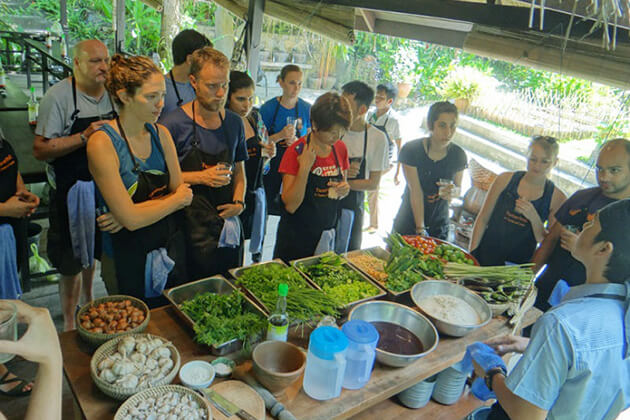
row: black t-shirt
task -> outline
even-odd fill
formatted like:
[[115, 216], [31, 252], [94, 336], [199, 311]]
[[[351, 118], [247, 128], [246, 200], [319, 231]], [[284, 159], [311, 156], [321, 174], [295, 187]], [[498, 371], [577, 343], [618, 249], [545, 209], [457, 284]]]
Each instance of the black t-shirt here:
[[[437, 182], [441, 179], [447, 179], [454, 180], [455, 174], [467, 168], [467, 156], [462, 148], [452, 143], [448, 145], [446, 157], [434, 162], [427, 154], [423, 144], [423, 138], [406, 143], [401, 150], [399, 157], [399, 162], [416, 168], [424, 197], [425, 225], [431, 230], [440, 228], [448, 224], [448, 202], [438, 197], [439, 188]], [[414, 225], [410, 202], [410, 191], [407, 185], [404, 193], [402, 206], [408, 207], [405, 215], [399, 214], [400, 218], [411, 219], [410, 223]]]

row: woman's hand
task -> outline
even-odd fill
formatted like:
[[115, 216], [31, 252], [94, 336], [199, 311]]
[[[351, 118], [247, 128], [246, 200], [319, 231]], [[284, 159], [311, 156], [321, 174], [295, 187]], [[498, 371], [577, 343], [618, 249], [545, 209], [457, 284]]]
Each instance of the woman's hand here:
[[124, 226], [120, 224], [111, 212], [103, 214], [96, 219], [99, 229], [104, 232], [116, 233], [121, 230]]
[[343, 181], [339, 182], [329, 181], [327, 185], [331, 188], [335, 188], [336, 195], [339, 200], [344, 198], [349, 194], [350, 190], [350, 186], [348, 182], [347, 181]]
[[193, 194], [189, 184], [183, 183], [178, 186], [176, 190], [173, 194], [173, 198], [175, 199], [178, 204], [178, 209], [181, 209], [187, 206], [192, 202]]
[[276, 144], [272, 142], [259, 142], [260, 145], [263, 150], [261, 150], [262, 153], [265, 158], [271, 159], [275, 157], [277, 152], [276, 148]]
[[540, 220], [540, 218], [535, 208], [531, 202], [527, 200], [521, 199], [523, 198], [518, 198], [515, 203], [515, 211], [521, 214], [531, 222], [535, 222], [537, 219]]
[[35, 201], [27, 201], [22, 199], [20, 195], [14, 195], [7, 200], [3, 203], [0, 203], [0, 215], [7, 217], [18, 218], [22, 218], [27, 217], [34, 213], [39, 203], [39, 198]]
[[311, 169], [316, 160], [317, 156], [313, 145], [309, 142], [303, 149], [301, 154], [296, 158], [299, 164], [300, 170], [307, 170], [310, 172]]
[[219, 205], [215, 208], [219, 211], [219, 216], [224, 219], [231, 217], [240, 215], [243, 212], [244, 208], [241, 204], [231, 203]]
[[498, 355], [502, 356], [505, 354], [513, 352], [518, 353], [523, 353], [527, 347], [529, 343], [529, 338], [518, 336], [510, 335], [506, 335], [489, 340], [484, 342], [491, 347], [496, 351]]

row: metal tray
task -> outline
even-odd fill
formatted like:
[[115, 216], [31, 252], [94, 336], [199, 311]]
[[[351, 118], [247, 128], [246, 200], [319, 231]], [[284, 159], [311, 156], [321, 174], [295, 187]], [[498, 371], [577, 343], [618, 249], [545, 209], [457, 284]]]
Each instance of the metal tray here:
[[[259, 314], [266, 319], [269, 315], [255, 303], [222, 276], [217, 275], [165, 290], [163, 294], [174, 307], [177, 314], [192, 328], [194, 327], [194, 321], [180, 309], [179, 305], [185, 301], [195, 297], [196, 295], [209, 292], [217, 294], [230, 294], [235, 291], [242, 294], [245, 299], [245, 306], [248, 311]], [[241, 349], [243, 345], [242, 340], [234, 339], [216, 346], [209, 346], [210, 350], [213, 355], [220, 356], [235, 352]]]
[[[349, 269], [355, 271], [365, 281], [375, 286], [380, 293], [357, 301], [351, 302], [340, 308], [343, 314], [345, 314], [353, 307], [358, 304], [368, 301], [374, 300], [385, 297], [387, 293], [383, 287], [376, 281], [374, 281], [369, 277], [349, 263], [344, 259], [345, 263]], [[320, 286], [306, 273], [299, 269], [298, 264], [302, 264], [308, 267], [309, 266], [319, 263], [320, 256], [313, 256], [291, 261], [291, 266], [299, 272], [317, 289], [322, 290]]]
[[[270, 261], [253, 264], [245, 267], [240, 267], [228, 270], [233, 278], [237, 280], [242, 276], [243, 272], [255, 266], [266, 265], [280, 265], [284, 267], [291, 267], [282, 260], [280, 259], [275, 259]], [[248, 297], [252, 300], [261, 308], [267, 313], [271, 313], [272, 308], [268, 308], [257, 295], [245, 287], [240, 285], [234, 284], [234, 286], [239, 288], [246, 293]], [[304, 280], [306, 285], [316, 289], [320, 289], [310, 281], [303, 273], [298, 270], [295, 270], [300, 274]]]
[[365, 254], [370, 254], [377, 258], [378, 258], [387, 262], [391, 256], [390, 252], [380, 247], [372, 247], [372, 248], [357, 250], [348, 252], [342, 255], [347, 261], [351, 266], [363, 274], [371, 280], [379, 285], [391, 296], [396, 299], [404, 295], [408, 295], [411, 289], [411, 288], [399, 292], [393, 291], [387, 288], [386, 285], [375, 278], [368, 273], [364, 271], [358, 266], [352, 263], [349, 259], [349, 257]]

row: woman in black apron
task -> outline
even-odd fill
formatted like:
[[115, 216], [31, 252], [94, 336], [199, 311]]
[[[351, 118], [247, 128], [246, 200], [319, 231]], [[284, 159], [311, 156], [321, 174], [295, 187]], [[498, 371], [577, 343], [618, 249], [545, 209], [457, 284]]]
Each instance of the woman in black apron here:
[[[437, 102], [430, 107], [427, 119], [430, 137], [409, 142], [401, 149], [399, 160], [403, 165], [404, 173], [407, 183], [400, 208], [394, 222], [393, 230], [403, 235], [423, 234], [442, 239], [447, 239], [449, 227], [449, 203], [455, 192], [461, 185], [464, 170], [467, 166], [467, 160], [464, 150], [451, 142], [456, 128], [458, 113], [457, 108], [449, 102]], [[447, 180], [451, 183], [440, 195], [440, 180]]]
[[172, 213], [190, 204], [192, 193], [189, 187], [183, 183], [174, 146], [167, 131], [162, 127], [154, 125], [161, 111], [165, 89], [164, 80], [159, 70], [149, 58], [140, 56], [125, 58], [117, 54], [113, 59], [106, 86], [112, 97], [120, 105], [120, 117], [108, 123], [89, 139], [87, 153], [91, 173], [108, 207], [124, 228], [112, 236], [114, 255], [119, 291], [145, 300], [152, 308], [166, 302], [145, 287], [145, 277], [156, 274], [146, 269], [147, 254], [164, 247], [174, 266], [168, 275], [168, 282], [162, 287], [171, 287], [187, 281], [184, 237]]
[[267, 213], [263, 178], [265, 170], [269, 170], [269, 160], [275, 156], [276, 148], [273, 142], [268, 141], [266, 128], [258, 111], [252, 108], [255, 89], [254, 81], [245, 73], [237, 71], [231, 71], [227, 105], [228, 109], [240, 115], [243, 119], [248, 155], [248, 159], [245, 163], [247, 186], [245, 198], [245, 209], [239, 216], [243, 225], [244, 237], [251, 240], [249, 250], [252, 254], [252, 260], [260, 263]]
[[346, 147], [339, 139], [345, 130], [350, 126], [351, 112], [347, 100], [334, 93], [328, 93], [319, 97], [311, 109], [312, 132], [289, 148], [279, 168], [283, 176], [283, 185], [282, 198], [284, 209], [279, 224], [274, 256], [288, 261], [313, 255], [317, 251], [333, 250], [329, 247], [334, 245], [334, 231], [341, 207], [340, 200], [349, 193], [349, 186], [345, 180], [345, 172], [349, 166]]
[[533, 139], [529, 147], [527, 171], [520, 171], [500, 175], [491, 188], [477, 217], [471, 239], [471, 252], [483, 266], [502, 265], [508, 262], [518, 264], [530, 262], [537, 245], [545, 236], [545, 224], [552, 225], [556, 219], [552, 216], [566, 198], [548, 178], [557, 161], [558, 145], [554, 138], [540, 136]]

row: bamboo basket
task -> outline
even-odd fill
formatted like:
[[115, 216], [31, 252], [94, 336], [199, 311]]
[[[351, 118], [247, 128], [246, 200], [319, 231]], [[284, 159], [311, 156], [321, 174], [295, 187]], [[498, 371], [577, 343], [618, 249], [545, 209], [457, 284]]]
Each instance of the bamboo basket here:
[[[77, 331], [80, 337], [88, 344], [95, 347], [100, 345], [114, 338], [127, 334], [141, 333], [144, 332], [148, 325], [150, 318], [150, 311], [147, 305], [141, 300], [131, 296], [123, 295], [113, 295], [96, 299], [86, 304], [80, 309], [76, 315], [76, 319]], [[127, 331], [110, 334], [100, 333], [92, 333], [82, 327], [80, 322], [81, 316], [87, 313], [89, 309], [102, 303], [113, 301], [123, 301], [126, 300], [130, 300], [133, 306], [142, 310], [145, 315], [144, 321], [137, 327]]]
[[117, 351], [117, 346], [119, 342], [129, 334], [124, 334], [107, 342], [98, 348], [92, 357], [90, 364], [90, 373], [93, 381], [102, 392], [112, 398], [119, 400], [123, 400], [147, 388], [151, 388], [170, 384], [175, 377], [179, 369], [181, 362], [180, 354], [174, 345], [161, 337], [148, 334], [131, 334], [134, 338], [145, 337], [152, 339], [158, 338], [166, 342], [166, 346], [171, 352], [171, 357], [174, 363], [170, 372], [164, 377], [154, 383], [132, 388], [128, 388], [112, 384], [105, 381], [98, 377], [98, 371], [97, 366], [104, 358], [113, 354]]
[[129, 409], [136, 406], [141, 401], [148, 398], [158, 398], [163, 396], [169, 392], [176, 392], [183, 396], [191, 396], [206, 412], [206, 420], [212, 420], [212, 412], [205, 399], [195, 392], [185, 387], [178, 385], [165, 385], [147, 389], [131, 397], [120, 406], [115, 415], [114, 420], [124, 420], [128, 414]]

